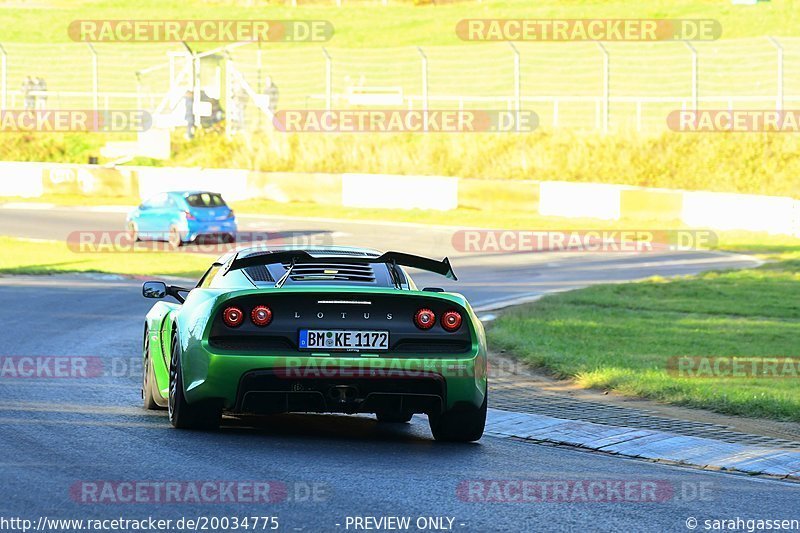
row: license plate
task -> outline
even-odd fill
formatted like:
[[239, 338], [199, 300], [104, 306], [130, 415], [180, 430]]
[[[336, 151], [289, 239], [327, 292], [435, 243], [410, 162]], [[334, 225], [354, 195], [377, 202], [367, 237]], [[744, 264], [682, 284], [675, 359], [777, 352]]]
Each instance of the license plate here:
[[221, 226], [215, 225], [210, 225], [208, 228], [209, 231], [219, 231], [221, 228]]
[[389, 344], [389, 331], [341, 330], [300, 330], [299, 341], [300, 349], [352, 350], [388, 350]]

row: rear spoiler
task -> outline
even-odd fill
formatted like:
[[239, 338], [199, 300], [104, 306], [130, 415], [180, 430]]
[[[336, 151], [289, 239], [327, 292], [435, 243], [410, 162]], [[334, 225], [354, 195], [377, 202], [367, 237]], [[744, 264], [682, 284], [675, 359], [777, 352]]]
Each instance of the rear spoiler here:
[[420, 269], [438, 274], [452, 280], [458, 280], [447, 257], [440, 261], [416, 255], [390, 251], [376, 257], [367, 256], [329, 255], [314, 257], [304, 250], [290, 250], [253, 255], [241, 258], [237, 254], [227, 261], [223, 270], [223, 276], [230, 271], [255, 266], [283, 263], [383, 263]]

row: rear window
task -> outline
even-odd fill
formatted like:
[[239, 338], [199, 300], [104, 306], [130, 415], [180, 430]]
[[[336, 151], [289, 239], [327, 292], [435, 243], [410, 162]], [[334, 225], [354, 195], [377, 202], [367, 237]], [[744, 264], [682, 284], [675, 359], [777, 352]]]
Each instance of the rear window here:
[[199, 193], [197, 194], [193, 194], [186, 196], [186, 201], [190, 207], [220, 207], [226, 205], [220, 194], [214, 193]]

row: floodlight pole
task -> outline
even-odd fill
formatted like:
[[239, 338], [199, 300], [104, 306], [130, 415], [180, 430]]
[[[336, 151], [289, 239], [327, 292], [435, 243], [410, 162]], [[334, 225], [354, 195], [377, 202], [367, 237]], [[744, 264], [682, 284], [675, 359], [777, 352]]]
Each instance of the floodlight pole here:
[[3, 46], [0, 43], [1, 64], [0, 68], [2, 69], [1, 76], [2, 74], [2, 87], [0, 90], [0, 105], [4, 111], [7, 109], [7, 91], [8, 87], [7, 78], [7, 54]]
[[91, 42], [87, 41], [86, 43], [92, 55], [93, 99], [93, 111], [99, 111], [99, 78], [98, 55]]
[[429, 107], [428, 84], [428, 59], [422, 48], [418, 46], [417, 50], [421, 58], [421, 68], [422, 90], [423, 129], [423, 131], [428, 131], [428, 113]]
[[514, 87], [515, 109], [515, 128], [517, 132], [520, 132], [521, 109], [521, 81], [520, 54], [514, 43], [509, 41], [508, 43], [512, 50], [514, 55]]
[[330, 55], [325, 47], [323, 47], [322, 51], [326, 61], [326, 110], [330, 111], [332, 107], [332, 59]]
[[185, 41], [181, 41], [182, 43], [189, 53], [191, 57], [193, 71], [192, 74], [192, 97], [193, 103], [192, 107], [193, 115], [193, 123], [195, 128], [199, 128], [201, 124], [199, 107], [201, 102], [200, 95], [200, 58], [190, 47]]
[[777, 78], [777, 100], [776, 102], [778, 111], [782, 111], [784, 107], [784, 49], [780, 42], [775, 38], [770, 36], [768, 39], [777, 49], [777, 63], [778, 67]]
[[691, 53], [692, 59], [692, 67], [691, 72], [692, 80], [691, 85], [693, 109], [696, 112], [699, 106], [699, 91], [698, 60], [698, 55], [697, 51], [691, 43], [687, 41], [683, 41], [684, 45], [688, 48]]
[[597, 44], [603, 55], [603, 115], [602, 119], [603, 129], [603, 133], [608, 133], [609, 123], [609, 118], [610, 82], [610, 59], [608, 51], [601, 41], [596, 41]]

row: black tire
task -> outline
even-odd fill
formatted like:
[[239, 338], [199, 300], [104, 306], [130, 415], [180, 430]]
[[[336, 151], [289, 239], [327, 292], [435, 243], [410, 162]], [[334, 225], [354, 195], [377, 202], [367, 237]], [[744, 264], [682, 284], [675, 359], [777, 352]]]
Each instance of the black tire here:
[[143, 408], [150, 410], [158, 410], [163, 409], [156, 401], [156, 396], [158, 393], [149, 350], [149, 336], [146, 332], [143, 345], [143, 379], [142, 388]]
[[376, 415], [378, 422], [385, 423], [406, 423], [410, 421], [414, 413], [377, 413]]
[[180, 348], [176, 333], [173, 333], [171, 347], [170, 373], [169, 396], [168, 409], [170, 422], [173, 427], [181, 429], [216, 429], [220, 426], [221, 408], [202, 404], [190, 404], [185, 400], [181, 365], [180, 360]]
[[479, 440], [483, 434], [487, 412], [488, 391], [480, 408], [460, 411], [452, 411], [429, 417], [429, 422], [432, 433], [436, 441], [455, 442], [471, 442]]
[[172, 248], [178, 248], [183, 245], [182, 237], [181, 237], [180, 233], [176, 227], [172, 226], [169, 229], [168, 242]]

